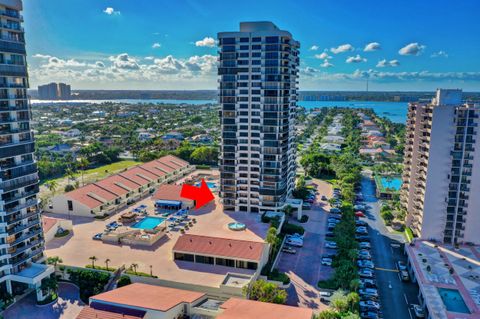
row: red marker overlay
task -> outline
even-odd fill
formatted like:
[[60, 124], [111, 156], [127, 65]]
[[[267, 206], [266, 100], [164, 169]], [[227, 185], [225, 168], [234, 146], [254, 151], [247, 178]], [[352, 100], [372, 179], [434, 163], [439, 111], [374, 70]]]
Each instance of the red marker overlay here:
[[189, 199], [193, 200], [197, 203], [195, 207], [197, 210], [214, 199], [214, 196], [210, 189], [204, 180], [202, 178], [200, 187], [196, 187], [191, 185], [183, 184], [180, 196]]

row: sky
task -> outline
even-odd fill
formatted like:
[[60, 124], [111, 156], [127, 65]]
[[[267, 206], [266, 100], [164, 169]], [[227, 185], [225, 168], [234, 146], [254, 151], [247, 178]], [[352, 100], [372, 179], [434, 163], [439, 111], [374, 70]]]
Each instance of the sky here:
[[480, 0], [402, 0], [362, 1], [340, 0], [245, 0], [239, 1], [207, 0], [24, 0], [24, 16], [31, 87], [54, 81], [70, 83], [73, 89], [173, 89], [197, 90], [217, 88], [217, 57], [216, 36], [218, 32], [238, 30], [240, 21], [273, 21], [280, 29], [289, 31], [301, 44], [299, 89], [304, 90], [366, 90], [367, 79], [371, 91], [434, 90], [438, 88], [462, 88], [466, 91], [480, 91], [480, 20], [478, 16]]

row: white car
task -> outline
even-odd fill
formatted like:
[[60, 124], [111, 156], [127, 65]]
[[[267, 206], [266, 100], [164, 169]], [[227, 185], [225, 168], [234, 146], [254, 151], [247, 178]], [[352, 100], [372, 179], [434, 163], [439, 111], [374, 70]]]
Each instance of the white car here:
[[371, 300], [367, 300], [365, 301], [360, 301], [359, 305], [361, 306], [359, 307], [367, 307], [371, 308], [380, 309], [380, 304], [377, 302]]
[[358, 260], [357, 263], [358, 267], [363, 268], [367, 268], [374, 269], [375, 267], [374, 268], [374, 263], [369, 260]]
[[370, 249], [371, 247], [370, 243], [368, 242], [360, 242], [359, 244], [359, 248], [362, 249]]
[[322, 258], [321, 263], [322, 265], [331, 266], [332, 264], [332, 259], [330, 258]]
[[327, 241], [326, 243], [325, 241], [325, 246], [326, 248], [337, 249], [337, 245], [336, 242], [331, 241]]
[[414, 311], [416, 317], [419, 318], [423, 318], [425, 317], [425, 313], [423, 308], [420, 305], [416, 304], [412, 304], [412, 307]]
[[287, 238], [285, 242], [286, 244], [297, 247], [303, 247], [303, 240], [296, 238]]

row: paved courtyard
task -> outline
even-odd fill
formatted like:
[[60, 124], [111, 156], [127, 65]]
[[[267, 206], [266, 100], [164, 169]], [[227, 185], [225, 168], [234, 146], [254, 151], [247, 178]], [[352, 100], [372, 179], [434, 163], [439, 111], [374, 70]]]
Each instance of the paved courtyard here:
[[[119, 267], [123, 265], [129, 267], [133, 262], [138, 265], [137, 271], [149, 273], [151, 264], [152, 273], [162, 279], [182, 282], [213, 287], [218, 287], [227, 273], [233, 270], [228, 267], [194, 264], [186, 262], [173, 261], [172, 249], [180, 233], [178, 230], [170, 232], [151, 247], [145, 247], [103, 243], [92, 239], [94, 235], [104, 231], [106, 224], [117, 220], [118, 216], [142, 204], [146, 205], [150, 215], [154, 212], [153, 202], [149, 196], [104, 221], [96, 220], [91, 218], [71, 216], [73, 223], [73, 233], [66, 237], [54, 239], [47, 244], [45, 252], [47, 256], [60, 256], [65, 265], [78, 266], [83, 267], [91, 262], [88, 257], [94, 256], [98, 258], [97, 265], [105, 266], [105, 260], [110, 258], [109, 267]], [[219, 237], [223, 237], [263, 242], [267, 230], [269, 225], [260, 222], [260, 214], [246, 214], [242, 212], [234, 213], [224, 213], [218, 198], [215, 194], [215, 200], [201, 208], [190, 212], [190, 218], [196, 218], [197, 222], [185, 233]], [[243, 231], [233, 231], [228, 229], [227, 224], [235, 221], [245, 223], [248, 228]], [[251, 270], [234, 269], [236, 273], [251, 273]], [[60, 216], [65, 219], [69, 216]]]
[[328, 249], [324, 248], [327, 216], [326, 212], [330, 208], [328, 203], [320, 200], [321, 196], [324, 195], [329, 199], [332, 195], [332, 188], [330, 184], [320, 180], [314, 180], [319, 193], [311, 210], [305, 212], [309, 217], [308, 223], [300, 224], [305, 228], [304, 245], [302, 248], [296, 248], [297, 254], [290, 254], [282, 253], [278, 265], [279, 270], [286, 273], [290, 278], [292, 283], [288, 291], [288, 299], [287, 303], [290, 305], [310, 308], [316, 311], [321, 311], [329, 307], [320, 301], [319, 291], [316, 287], [319, 280], [328, 279], [332, 274], [334, 270], [330, 267], [321, 265], [322, 254], [326, 253]]
[[80, 300], [79, 295], [78, 288], [72, 284], [64, 283], [59, 283], [59, 299], [53, 304], [41, 306], [36, 305], [36, 294], [33, 292], [6, 310], [4, 314], [4, 319], [70, 319], [75, 318], [80, 312], [84, 305], [84, 303]]

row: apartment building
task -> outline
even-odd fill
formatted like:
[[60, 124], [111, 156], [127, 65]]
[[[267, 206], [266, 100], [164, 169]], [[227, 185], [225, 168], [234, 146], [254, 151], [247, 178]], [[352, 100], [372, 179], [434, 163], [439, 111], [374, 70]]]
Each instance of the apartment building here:
[[221, 108], [220, 114], [222, 131], [220, 164], [221, 180], [221, 195], [225, 210], [250, 212], [273, 211], [282, 209], [293, 192], [296, 172], [296, 161], [295, 130], [299, 57], [299, 42], [295, 41], [289, 32], [281, 30], [271, 22], [240, 22], [240, 30], [235, 32], [222, 32], [218, 34], [219, 46], [219, 89]]
[[[24, 34], [22, 26], [23, 18], [20, 14], [23, 3], [19, 0], [0, 0], [0, 135], [0, 291], [11, 293], [20, 293], [30, 288], [35, 289], [40, 286], [41, 280], [53, 272], [53, 268], [39, 263], [43, 260], [44, 241], [37, 198], [38, 188], [38, 178], [37, 167], [34, 158], [34, 140], [30, 125], [31, 119], [30, 105], [27, 96], [28, 80]], [[41, 290], [37, 288], [37, 298], [44, 299]]]
[[440, 89], [430, 103], [410, 103], [408, 113], [404, 164], [403, 183], [401, 194], [401, 200], [408, 213], [407, 222], [414, 234], [423, 239], [451, 243], [471, 243], [480, 244], [480, 237], [477, 232], [480, 227], [480, 195], [480, 142], [478, 130], [480, 106], [470, 103], [462, 103], [462, 91]]
[[39, 99], [46, 100], [67, 100], [71, 98], [71, 86], [64, 83], [52, 83], [54, 82], [44, 85], [38, 86], [38, 91]]

